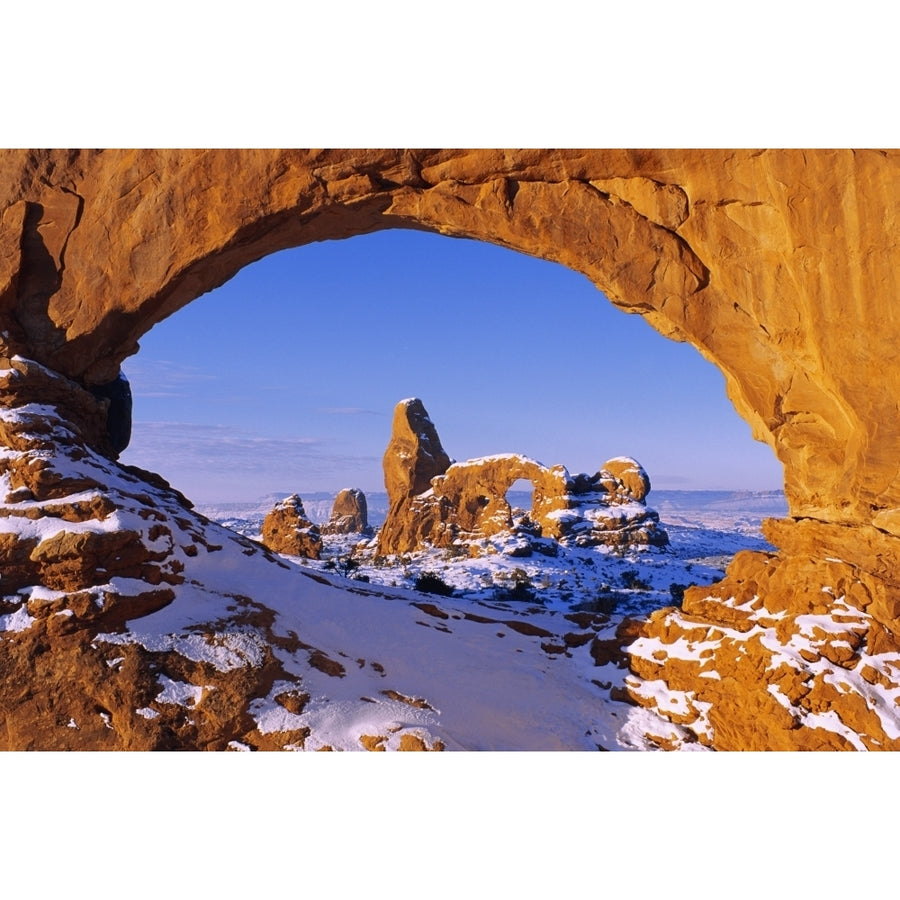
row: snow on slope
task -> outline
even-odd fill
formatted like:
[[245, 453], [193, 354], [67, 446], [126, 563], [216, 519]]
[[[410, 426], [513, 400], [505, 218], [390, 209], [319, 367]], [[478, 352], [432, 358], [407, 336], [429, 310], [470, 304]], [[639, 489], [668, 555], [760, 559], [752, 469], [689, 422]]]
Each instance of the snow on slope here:
[[[152, 547], [158, 542], [141, 503], [164, 511], [172, 533], [160, 547], [172, 572], [179, 571], [184, 581], [170, 584], [173, 601], [156, 612], [129, 620], [124, 630], [96, 635], [93, 647], [109, 651], [106, 665], [113, 674], [130, 644], [202, 664], [158, 673], [156, 694], [134, 702], [133, 717], [152, 722], [168, 708], [199, 714], [226, 684], [216, 684], [216, 673], [255, 669], [269, 656], [279, 662], [279, 678], [251, 703], [249, 712], [259, 734], [297, 734], [288, 745], [298, 749], [400, 749], [406, 743], [436, 749], [524, 750], [653, 749], [659, 744], [697, 749], [684, 729], [615, 699], [627, 670], [595, 648], [611, 646], [624, 609], [644, 610], [670, 602], [669, 583], [676, 572], [714, 581], [716, 569], [690, 561], [697, 545], [687, 538], [680, 552], [652, 549], [639, 553], [580, 552], [528, 559], [507, 556], [502, 545], [466, 566], [458, 557], [409, 559], [399, 575], [371, 561], [371, 582], [341, 578], [337, 572], [315, 571], [294, 560], [275, 560], [235, 532], [197, 517], [166, 493], [87, 450], [72, 458], [61, 452], [53, 459], [59, 474], [77, 484], [89, 479], [115, 497], [115, 511], [101, 518], [67, 523], [67, 531], [91, 533], [129, 527]], [[0, 629], [19, 635], [34, 627], [31, 612], [63, 598], [35, 583], [8, 597]], [[448, 580], [459, 580], [460, 597], [435, 597], [388, 585], [376, 585], [374, 575], [407, 580], [439, 563]], [[45, 541], [62, 526], [54, 517], [8, 516], [4, 528]], [[128, 597], [147, 586], [137, 579], [114, 577], [90, 590]], [[505, 596], [502, 584], [518, 579], [520, 569], [531, 582], [524, 593]], [[282, 698], [291, 691], [308, 698], [289, 707]], [[722, 540], [706, 535], [712, 548], [723, 549]]]
[[[612, 665], [595, 667], [588, 644], [551, 653], [541, 646], [563, 647], [563, 635], [580, 631], [561, 611], [529, 610], [526, 615], [505, 605], [426, 596], [412, 591], [382, 589], [334, 576], [318, 575], [291, 561], [282, 569], [259, 555], [248, 557], [221, 531], [222, 551], [198, 556], [189, 574], [194, 583], [176, 587], [176, 601], [161, 611], [130, 623], [127, 633], [97, 637], [112, 644], [138, 642], [148, 649], [174, 649], [192, 659], [215, 659], [220, 667], [250, 663], [258, 636], [249, 629], [243, 636], [230, 632], [231, 646], [219, 646], [190, 632], [196, 625], [228, 616], [234, 594], [249, 595], [275, 612], [274, 633], [288, 638], [292, 632], [343, 669], [342, 677], [311, 665], [309, 652], [272, 648], [298, 683], [275, 683], [267, 698], [255, 702], [252, 712], [260, 732], [311, 729], [302, 749], [360, 750], [363, 736], [389, 735], [385, 747], [394, 750], [406, 733], [433, 747], [437, 741], [447, 750], [553, 750], [656, 749], [647, 732], [679, 742], [686, 737], [679, 729], [649, 713], [609, 699], [610, 686], [621, 685], [625, 672]], [[301, 714], [292, 714], [273, 700], [279, 692], [298, 684], [311, 698]], [[596, 632], [599, 638], [612, 637], [614, 622]]]

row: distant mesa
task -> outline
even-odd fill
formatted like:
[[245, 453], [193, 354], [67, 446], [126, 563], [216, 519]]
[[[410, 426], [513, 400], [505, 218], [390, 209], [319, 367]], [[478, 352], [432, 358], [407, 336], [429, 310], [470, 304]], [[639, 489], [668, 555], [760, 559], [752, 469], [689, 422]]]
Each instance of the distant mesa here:
[[296, 493], [278, 502], [265, 518], [262, 527], [262, 537], [264, 545], [276, 553], [318, 560], [321, 556], [322, 548], [322, 540], [319, 528], [307, 518], [301, 498]]
[[335, 499], [329, 521], [320, 527], [320, 532], [324, 535], [371, 534], [372, 530], [368, 523], [367, 501], [363, 491], [354, 488], [341, 490]]
[[[520, 454], [502, 454], [453, 463], [447, 454], [420, 399], [402, 400], [395, 409], [392, 434], [383, 461], [390, 510], [378, 537], [378, 552], [384, 555], [395, 555], [431, 547], [448, 547], [459, 541], [472, 542], [507, 532], [520, 538], [512, 552], [527, 556], [533, 549], [553, 553], [547, 539], [583, 547], [644, 545], [666, 546], [669, 535], [660, 527], [658, 514], [644, 504], [650, 489], [650, 478], [639, 463], [629, 457], [614, 457], [594, 475], [570, 474], [562, 464], [549, 468]], [[533, 496], [531, 512], [514, 511], [506, 499], [507, 490], [520, 478], [532, 482]]]

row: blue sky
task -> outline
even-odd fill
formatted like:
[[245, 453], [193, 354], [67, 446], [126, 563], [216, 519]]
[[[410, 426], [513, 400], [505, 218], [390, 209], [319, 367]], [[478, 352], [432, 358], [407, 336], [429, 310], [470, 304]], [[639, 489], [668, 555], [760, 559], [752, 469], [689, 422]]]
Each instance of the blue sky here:
[[656, 489], [769, 489], [782, 487], [782, 471], [770, 448], [756, 442], [727, 399], [722, 375], [691, 347], [664, 339], [640, 317], [619, 312], [585, 277], [561, 266], [487, 244], [413, 231], [392, 230], [345, 240], [317, 243], [266, 257], [156, 326], [123, 367], [134, 393], [134, 436], [121, 460], [157, 471], [196, 502], [249, 501], [277, 491], [307, 493], [351, 487], [383, 491], [381, 459], [389, 437], [393, 407], [404, 397], [422, 398], [452, 459], [506, 452], [520, 452], [551, 465], [593, 473], [611, 456], [632, 455], [645, 466]]

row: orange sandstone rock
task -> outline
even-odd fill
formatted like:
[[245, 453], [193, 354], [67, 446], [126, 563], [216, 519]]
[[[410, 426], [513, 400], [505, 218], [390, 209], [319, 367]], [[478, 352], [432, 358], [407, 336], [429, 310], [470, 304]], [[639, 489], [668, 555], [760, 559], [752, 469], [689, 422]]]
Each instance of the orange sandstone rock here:
[[[2, 151], [0, 164], [0, 444], [13, 454], [0, 462], [10, 484], [8, 503], [23, 520], [82, 489], [162, 520], [174, 536], [171, 507], [162, 512], [125, 494], [106, 492], [102, 476], [53, 464], [91, 449], [107, 454], [104, 407], [84, 387], [109, 382], [149, 328], [260, 257], [284, 248], [401, 225], [493, 242], [582, 271], [622, 310], [640, 314], [667, 337], [690, 343], [723, 371], [729, 399], [784, 466], [790, 518], [768, 527], [779, 554], [737, 561], [713, 598], [688, 591], [684, 611], [672, 613], [664, 636], [718, 634], [705, 641], [721, 681], [678, 663], [672, 653], [647, 673], [685, 701], [672, 706], [672, 716], [695, 714], [701, 739], [722, 747], [882, 747], [891, 745], [890, 724], [864, 717], [859, 701], [876, 683], [900, 684], [893, 662], [900, 620], [900, 473], [895, 460], [900, 437], [900, 372], [892, 365], [900, 335], [892, 304], [900, 291], [900, 248], [893, 225], [900, 186], [898, 151], [805, 150], [358, 150]], [[859, 678], [839, 682], [835, 669], [855, 665], [842, 649], [804, 636], [804, 616], [844, 617], [848, 609], [864, 616], [865, 662]], [[66, 677], [91, 679], [79, 650], [56, 646], [57, 668], [28, 669], [25, 654], [3, 675], [11, 684], [41, 684], [44, 692]], [[805, 710], [797, 683], [783, 695], [784, 666], [769, 667], [775, 641], [802, 643], [791, 662], [820, 699], [818, 711]], [[41, 578], [27, 539], [5, 539], [0, 550], [15, 582], [25, 587]], [[408, 503], [450, 465], [437, 455], [430, 471], [389, 473]], [[36, 716], [7, 721], [12, 746], [50, 741]], [[99, 585], [106, 574], [83, 567], [71, 577]], [[172, 724], [171, 741], [188, 741], [192, 726]], [[146, 560], [156, 571], [174, 576], [170, 560]], [[647, 623], [648, 639], [663, 639], [659, 619]], [[203, 546], [203, 528], [192, 525], [190, 547]], [[41, 551], [45, 571], [69, 577]], [[632, 657], [636, 668], [649, 667], [638, 646]], [[43, 411], [49, 403], [59, 415], [50, 425]], [[108, 729], [95, 726], [96, 747]]]
[[271, 550], [277, 553], [314, 559], [320, 559], [322, 542], [319, 530], [307, 517], [300, 497], [294, 494], [277, 503], [265, 518], [262, 527], [263, 543]]
[[365, 495], [360, 489], [343, 489], [338, 494], [335, 499], [329, 521], [320, 528], [320, 534], [333, 534], [340, 535], [370, 532], [368, 521], [367, 504]]
[[[609, 462], [595, 475], [570, 475], [563, 465], [549, 467], [519, 454], [499, 454], [451, 464], [420, 400], [402, 401], [395, 410], [394, 431], [384, 456], [385, 481], [390, 504], [388, 515], [378, 537], [380, 554], [401, 554], [428, 546], [447, 547], [459, 540], [468, 541], [514, 531], [590, 546], [600, 544], [666, 544], [668, 539], [658, 524], [658, 515], [642, 503], [650, 484], [645, 471], [634, 459], [621, 457]], [[520, 479], [531, 481], [533, 489], [532, 508], [525, 521], [516, 523], [506, 493]], [[622, 481], [609, 467], [623, 475]], [[411, 433], [422, 440], [410, 440]]]

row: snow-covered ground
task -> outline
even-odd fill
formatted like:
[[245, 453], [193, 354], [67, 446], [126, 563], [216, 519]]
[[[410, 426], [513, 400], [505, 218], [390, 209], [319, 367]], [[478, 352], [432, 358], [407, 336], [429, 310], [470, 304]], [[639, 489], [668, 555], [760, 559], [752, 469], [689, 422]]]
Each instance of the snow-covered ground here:
[[[616, 629], [626, 615], [639, 616], [679, 602], [684, 586], [718, 581], [729, 559], [741, 549], [768, 549], [757, 528], [763, 515], [780, 512], [781, 496], [760, 497], [746, 511], [732, 494], [711, 505], [707, 496], [692, 506], [686, 492], [668, 501], [675, 522], [663, 521], [671, 539], [669, 547], [622, 550], [557, 546], [555, 555], [515, 555], [515, 540], [502, 536], [482, 541], [476, 558], [462, 548], [415, 553], [397, 558], [378, 558], [371, 536], [325, 537], [322, 560], [287, 558], [288, 571], [262, 564], [247, 584], [238, 584], [214, 559], [199, 579], [208, 592], [246, 592], [276, 610], [278, 631], [299, 633], [343, 668], [340, 679], [305, 663], [292, 667], [313, 699], [298, 716], [269, 699], [257, 703], [254, 712], [260, 731], [312, 730], [304, 748], [360, 749], [367, 735], [391, 735], [382, 745], [393, 750], [405, 733], [446, 749], [510, 750], [515, 749], [656, 749], [659, 744], [702, 750], [686, 731], [645, 710], [616, 701], [628, 671], [612, 661], [599, 665], [591, 650], [597, 642], [613, 644]], [[193, 604], [176, 604], [135, 624], [133, 635], [178, 634], [191, 626], [184, 614]], [[247, 535], [258, 538], [261, 519], [275, 498], [268, 498], [255, 509], [201, 509]], [[325, 521], [330, 508], [324, 498], [319, 509], [304, 501], [307, 513]], [[413, 590], [420, 587], [453, 589], [450, 596]], [[239, 567], [247, 578], [247, 562]]]
[[[194, 727], [194, 718], [215, 721], [205, 710], [228, 685], [229, 674], [258, 669], [269, 659], [275, 680], [245, 694], [249, 719], [228, 746], [238, 751], [271, 742], [288, 749], [598, 750], [703, 749], [686, 729], [623, 701], [627, 668], [615, 632], [625, 617], [676, 603], [682, 586], [717, 581], [726, 560], [738, 549], [766, 547], [760, 536], [730, 528], [719, 504], [715, 528], [705, 527], [697, 510], [668, 526], [671, 546], [618, 551], [537, 544], [526, 556], [518, 540], [498, 537], [483, 541], [474, 557], [463, 547], [379, 560], [370, 537], [327, 538], [325, 559], [274, 558], [237, 532], [253, 535], [276, 498], [267, 498], [254, 509], [231, 507], [198, 510], [229, 525], [199, 520], [173, 495], [89, 451], [51, 456], [53, 472], [89, 494], [74, 493], [66, 499], [100, 500], [104, 488], [114, 512], [70, 523], [48, 514], [34, 519], [27, 516], [29, 500], [17, 498], [8, 482], [3, 493], [13, 514], [2, 519], [15, 533], [49, 541], [58, 529], [87, 535], [129, 528], [146, 546], [162, 551], [170, 580], [168, 605], [96, 634], [91, 644], [112, 679], [136, 644], [157, 655], [153, 670], [158, 690], [111, 714], [80, 711], [79, 716], [100, 715], [105, 729], [114, 730], [117, 716], [151, 722], [165, 715], [179, 730]], [[37, 582], [5, 596], [0, 631], [19, 636], [33, 628], [38, 616], [76, 614], [67, 605], [85, 594], [50, 591]], [[91, 596], [123, 605], [147, 587], [139, 579], [113, 576], [90, 588]], [[54, 423], [53, 410], [23, 408], [3, 413], [23, 432], [33, 423]], [[425, 574], [452, 596], [413, 589]], [[331, 498], [322, 497], [322, 507], [307, 506], [322, 521], [328, 516]], [[59, 727], [75, 734], [87, 724], [69, 717]], [[68, 439], [63, 424], [55, 424], [62, 448]], [[379, 502], [373, 497], [371, 521], [377, 525]]]
[[[413, 588], [424, 577], [433, 576], [453, 590], [455, 598], [511, 604], [520, 610], [530, 605], [557, 611], [592, 611], [619, 615], [642, 615], [666, 605], [678, 604], [685, 586], [710, 584], [720, 579], [730, 559], [741, 549], [772, 550], [759, 531], [763, 517], [785, 515], [786, 505], [782, 493], [684, 492], [654, 492], [650, 504], [659, 510], [670, 540], [669, 547], [632, 549], [567, 547], [552, 541], [543, 542], [548, 554], [533, 552], [520, 556], [522, 542], [505, 535], [480, 541], [478, 557], [470, 557], [467, 547], [412, 553], [396, 558], [377, 557], [374, 541], [363, 535], [325, 536], [322, 560], [295, 560], [310, 569], [390, 587]], [[259, 503], [199, 507], [203, 514], [246, 536], [259, 540], [262, 520], [277, 498], [262, 498]], [[309, 501], [303, 498], [307, 515], [315, 522], [327, 521], [333, 497], [316, 495]], [[376, 495], [371, 523], [380, 524], [387, 495]], [[529, 495], [510, 493], [510, 500], [526, 508]]]

